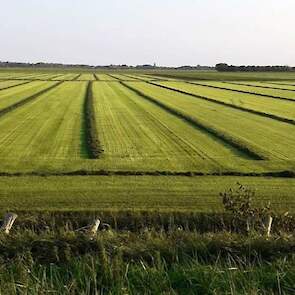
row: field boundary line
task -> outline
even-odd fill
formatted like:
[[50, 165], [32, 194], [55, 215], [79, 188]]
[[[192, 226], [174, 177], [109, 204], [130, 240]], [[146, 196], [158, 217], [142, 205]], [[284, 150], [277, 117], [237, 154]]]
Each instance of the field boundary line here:
[[60, 81], [60, 79], [54, 80], [52, 79], [56, 79], [55, 78], [64, 76], [64, 74], [57, 74], [47, 80], [52, 81]]
[[92, 85], [92, 81], [89, 81], [87, 85], [84, 102], [85, 134], [86, 139], [86, 143], [90, 159], [96, 159], [100, 158], [103, 151], [100, 141], [98, 137], [98, 132], [96, 122], [94, 106], [93, 94]]
[[[267, 84], [282, 85], [288, 86], [292, 86], [295, 87], [295, 81], [293, 81], [294, 84], [281, 83], [276, 81], [277, 82], [267, 82]], [[291, 89], [279, 88], [277, 89], [288, 90], [295, 91], [295, 89], [293, 90]]]
[[[242, 111], [246, 112], [265, 117], [282, 122], [290, 124], [295, 125], [295, 120], [282, 117], [276, 115], [254, 110], [252, 109], [234, 105], [226, 102], [217, 100], [213, 98], [208, 97], [199, 95], [189, 92], [174, 88], [164, 85], [158, 84], [151, 82], [145, 82], [147, 83], [162, 88], [176, 92], [194, 97], [200, 99], [206, 100], [207, 101], [225, 106]], [[190, 83], [188, 84], [199, 85], [197, 84], [183, 81], [185, 82], [183, 83]]]
[[71, 80], [68, 81], [77, 81], [80, 77], [82, 74], [77, 74], [77, 76], [76, 76]]
[[26, 81], [24, 82], [19, 84], [13, 85], [8, 86], [0, 89], [0, 91], [5, 90], [18, 86], [24, 85], [33, 82], [31, 81]]
[[58, 82], [49, 87], [38, 92], [30, 96], [25, 98], [18, 102], [11, 105], [0, 110], [0, 117], [1, 117], [7, 113], [16, 109], [17, 108], [22, 106], [28, 103], [37, 98], [41, 95], [45, 93], [62, 84], [64, 82]]
[[263, 172], [240, 172], [236, 171], [214, 172], [209, 173], [204, 172], [194, 171], [176, 171], [158, 170], [148, 171], [136, 170], [132, 171], [126, 170], [106, 170], [102, 169], [100, 170], [77, 170], [65, 172], [40, 172], [42, 171], [34, 172], [16, 172], [12, 173], [6, 172], [0, 172], [0, 177], [15, 177], [38, 176], [42, 177], [51, 176], [56, 176], [60, 177], [67, 176], [165, 176], [169, 177], [174, 176], [189, 177], [224, 176], [230, 176], [253, 177], [263, 177], [286, 178], [295, 178], [295, 171], [290, 170], [286, 170]]
[[[166, 82], [170, 81], [166, 79], [167, 80], [161, 79], [157, 79], [155, 78], [150, 80], [146, 80], [142, 78], [141, 77], [143, 76], [135, 75], [137, 77], [130, 76], [130, 74], [120, 74], [123, 76], [134, 79], [138, 80], [139, 81], [130, 80], [130, 82], [145, 82], [149, 81], [153, 82], [151, 81], [158, 82]], [[126, 82], [128, 81], [126, 80], [125, 80]]]
[[116, 77], [111, 74], [105, 74], [108, 75], [110, 77], [119, 81], [123, 81], [122, 80]]
[[[123, 85], [135, 93], [143, 98], [148, 100], [161, 107], [172, 114], [184, 120], [193, 126], [210, 134], [227, 144], [247, 155], [253, 159], [258, 160], [265, 160], [269, 159], [266, 156], [259, 152], [254, 151], [245, 144], [236, 139], [229, 135], [219, 131], [213, 127], [210, 127], [196, 119], [173, 108], [157, 100], [152, 97], [147, 95], [131, 86], [124, 83], [125, 82], [119, 82]], [[147, 83], [153, 85], [153, 83]]]
[[[29, 79], [15, 78], [9, 78], [11, 79], [7, 78], [0, 78], [0, 81], [28, 81], [32, 82], [30, 81], [35, 81], [35, 79]], [[43, 80], [39, 79], [39, 80], [36, 81], [45, 81], [47, 80]]]
[[146, 81], [146, 80], [136, 77], [138, 76], [135, 77], [131, 76], [128, 74], [120, 74], [128, 78], [130, 78], [144, 82]]
[[[106, 74], [109, 76], [117, 80], [115, 81], [104, 81], [107, 82], [146, 82], [146, 81], [139, 79], [131, 77], [128, 77], [130, 76], [123, 74], [119, 74], [122, 76], [129, 78], [129, 80], [125, 80], [125, 79], [123, 80], [114, 76], [111, 74]], [[130, 79], [132, 78], [133, 80]]]

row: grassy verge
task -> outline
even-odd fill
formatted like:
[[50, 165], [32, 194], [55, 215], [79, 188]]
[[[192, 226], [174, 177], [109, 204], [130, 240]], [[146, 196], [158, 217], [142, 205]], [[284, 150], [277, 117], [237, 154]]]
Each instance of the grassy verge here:
[[279, 211], [295, 212], [295, 178], [255, 177], [221, 176], [199, 176], [194, 177], [184, 176], [86, 176], [48, 176], [40, 177], [36, 176], [0, 177], [0, 211], [12, 210], [41, 211], [71, 211], [134, 210], [188, 211], [207, 212], [220, 211], [221, 207], [219, 193], [235, 185], [235, 183], [240, 182], [256, 190], [256, 202], [261, 205], [270, 202]]
[[61, 294], [158, 294], [166, 293], [173, 294], [293, 294], [295, 277], [294, 273], [295, 261], [293, 253], [295, 245], [294, 237], [284, 235], [276, 236], [267, 239], [259, 235], [247, 236], [225, 232], [215, 232], [201, 234], [195, 231], [185, 230], [178, 228], [170, 228], [166, 230], [147, 228], [134, 232], [126, 230], [117, 231], [113, 230], [101, 231], [95, 238], [90, 238], [86, 235], [74, 231], [67, 226], [53, 230], [46, 228], [40, 232], [23, 226], [22, 230], [12, 232], [10, 236], [0, 235], [0, 258], [1, 262], [0, 273], [0, 292], [7, 294], [38, 294], [46, 292], [54, 292]]

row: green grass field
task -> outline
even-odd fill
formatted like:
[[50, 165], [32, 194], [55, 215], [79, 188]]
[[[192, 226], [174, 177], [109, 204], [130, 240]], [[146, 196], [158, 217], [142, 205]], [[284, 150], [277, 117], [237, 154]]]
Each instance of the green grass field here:
[[[241, 91], [245, 91], [242, 85], [240, 90], [238, 85], [235, 90], [239, 89], [241, 92], [239, 93], [235, 91], [234, 92], [229, 90], [221, 89], [199, 85], [191, 84], [180, 82], [160, 82], [161, 85], [167, 86], [190, 93], [201, 96], [205, 98], [208, 98], [212, 101], [221, 102], [225, 103], [230, 107], [232, 106], [246, 111], [249, 110], [253, 110], [262, 115], [264, 114], [271, 115], [279, 119], [287, 119], [292, 123], [295, 114], [295, 106], [293, 101], [285, 101], [282, 99], [278, 99], [270, 97], [244, 93]], [[283, 96], [280, 96], [284, 98], [284, 94], [280, 94]], [[219, 87], [218, 84], [214, 87]], [[271, 95], [276, 95], [276, 92]], [[294, 98], [294, 92], [293, 95]]]
[[[292, 142], [294, 142], [293, 133], [295, 137], [294, 126], [274, 120], [240, 110], [234, 109], [208, 101], [182, 94], [145, 83], [134, 83], [132, 86], [155, 100], [172, 109], [176, 110], [183, 115], [193, 119], [201, 125], [222, 135], [231, 143], [241, 150], [246, 149], [250, 151], [252, 155], [257, 155], [265, 159], [277, 159], [294, 160], [295, 151], [292, 150]], [[196, 86], [188, 86], [188, 88]]]
[[[294, 294], [294, 284], [295, 164], [295, 106], [294, 91], [295, 75], [291, 73], [231, 73], [172, 71], [136, 71], [36, 70], [10, 69], [0, 71], [0, 216], [4, 215], [7, 211], [17, 213], [18, 217], [9, 235], [0, 231], [0, 294], [268, 294]], [[222, 198], [219, 193], [237, 190], [243, 202], [237, 213]], [[91, 235], [84, 227], [98, 218], [103, 222], [95, 235]], [[270, 236], [265, 235], [270, 213], [273, 217]], [[243, 199], [243, 186], [250, 190], [251, 200]]]
[[[0, 157], [10, 161], [17, 166], [20, 160], [28, 161], [31, 159], [36, 159], [42, 163], [49, 161], [51, 158], [58, 159], [87, 158], [81, 140], [82, 118], [81, 114], [82, 110], [86, 83], [82, 82], [76, 83], [64, 82], [58, 86], [41, 95], [35, 100], [25, 105], [14, 110], [12, 115], [5, 115], [0, 122], [1, 127], [0, 152]], [[3, 98], [6, 103], [8, 100]]]
[[206, 71], [191, 71], [183, 70], [185, 71], [176, 70], [178, 71], [168, 70], [163, 70], [161, 71], [150, 71], [149, 74], [154, 76], [158, 76], [164, 78], [178, 79], [189, 80], [212, 80], [221, 81], [219, 80], [228, 81], [272, 81], [289, 81], [294, 82], [295, 78], [295, 72], [228, 72]]
[[[258, 195], [260, 201], [268, 197], [279, 208], [293, 208], [292, 197], [294, 185], [292, 176], [295, 172], [295, 125], [295, 105], [292, 87], [292, 74], [280, 73], [254, 74], [203, 72], [156, 72], [120, 71], [102, 72], [43, 70], [0, 70], [0, 149], [1, 197], [1, 208], [33, 208], [37, 210], [85, 210], [93, 201], [93, 209], [114, 208], [177, 210], [198, 210], [202, 211], [218, 209], [218, 193], [237, 181], [251, 185], [254, 189], [263, 187]], [[85, 104], [89, 86], [92, 92], [91, 106], [94, 117], [89, 128], [95, 130], [102, 152], [98, 159], [90, 159], [91, 138], [87, 138], [89, 133], [86, 129], [87, 114]], [[26, 185], [29, 189], [22, 195], [21, 190], [7, 184], [11, 182]], [[71, 182], [76, 189], [71, 202], [70, 191]], [[220, 82], [226, 77], [233, 82]], [[48, 175], [44, 180], [37, 175]], [[44, 193], [39, 182], [44, 184]], [[108, 193], [102, 193], [107, 186]], [[7, 196], [13, 193], [13, 198], [4, 197]], [[83, 178], [84, 174], [94, 175]], [[217, 81], [205, 81], [213, 78]], [[290, 178], [279, 178], [286, 175]], [[277, 186], [282, 186], [281, 192]]]
[[221, 211], [221, 200], [218, 193], [233, 187], [239, 181], [255, 190], [257, 198], [256, 204], [261, 205], [266, 204], [270, 201], [274, 209], [281, 212], [287, 209], [291, 212], [295, 212], [295, 179], [266, 177], [247, 177], [213, 176], [185, 177], [187, 176], [121, 176], [55, 176], [43, 177], [35, 176], [1, 177], [0, 181], [0, 211], [11, 210], [21, 211], [25, 210], [30, 212], [43, 210], [56, 211], [85, 211], [148, 210], [175, 211], [211, 213]]

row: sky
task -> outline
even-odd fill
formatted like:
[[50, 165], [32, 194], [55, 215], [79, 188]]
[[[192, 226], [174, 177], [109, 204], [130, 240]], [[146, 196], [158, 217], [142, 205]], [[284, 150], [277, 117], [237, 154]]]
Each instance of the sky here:
[[5, 61], [38, 62], [54, 62], [98, 65], [121, 64], [156, 64], [161, 66], [202, 65], [214, 65], [220, 62], [238, 65], [295, 65], [295, 0], [289, 0], [101, 0], [0, 0], [0, 60]]

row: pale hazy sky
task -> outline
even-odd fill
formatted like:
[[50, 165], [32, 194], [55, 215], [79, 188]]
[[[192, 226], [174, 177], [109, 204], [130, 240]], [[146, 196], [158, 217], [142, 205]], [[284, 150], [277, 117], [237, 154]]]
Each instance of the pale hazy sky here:
[[41, 61], [52, 62], [97, 64], [142, 64], [155, 62], [160, 65], [213, 65], [218, 62], [226, 62], [232, 64], [286, 64], [295, 66], [295, 0], [103, 0], [0, 0], [0, 60], [40, 62]]

